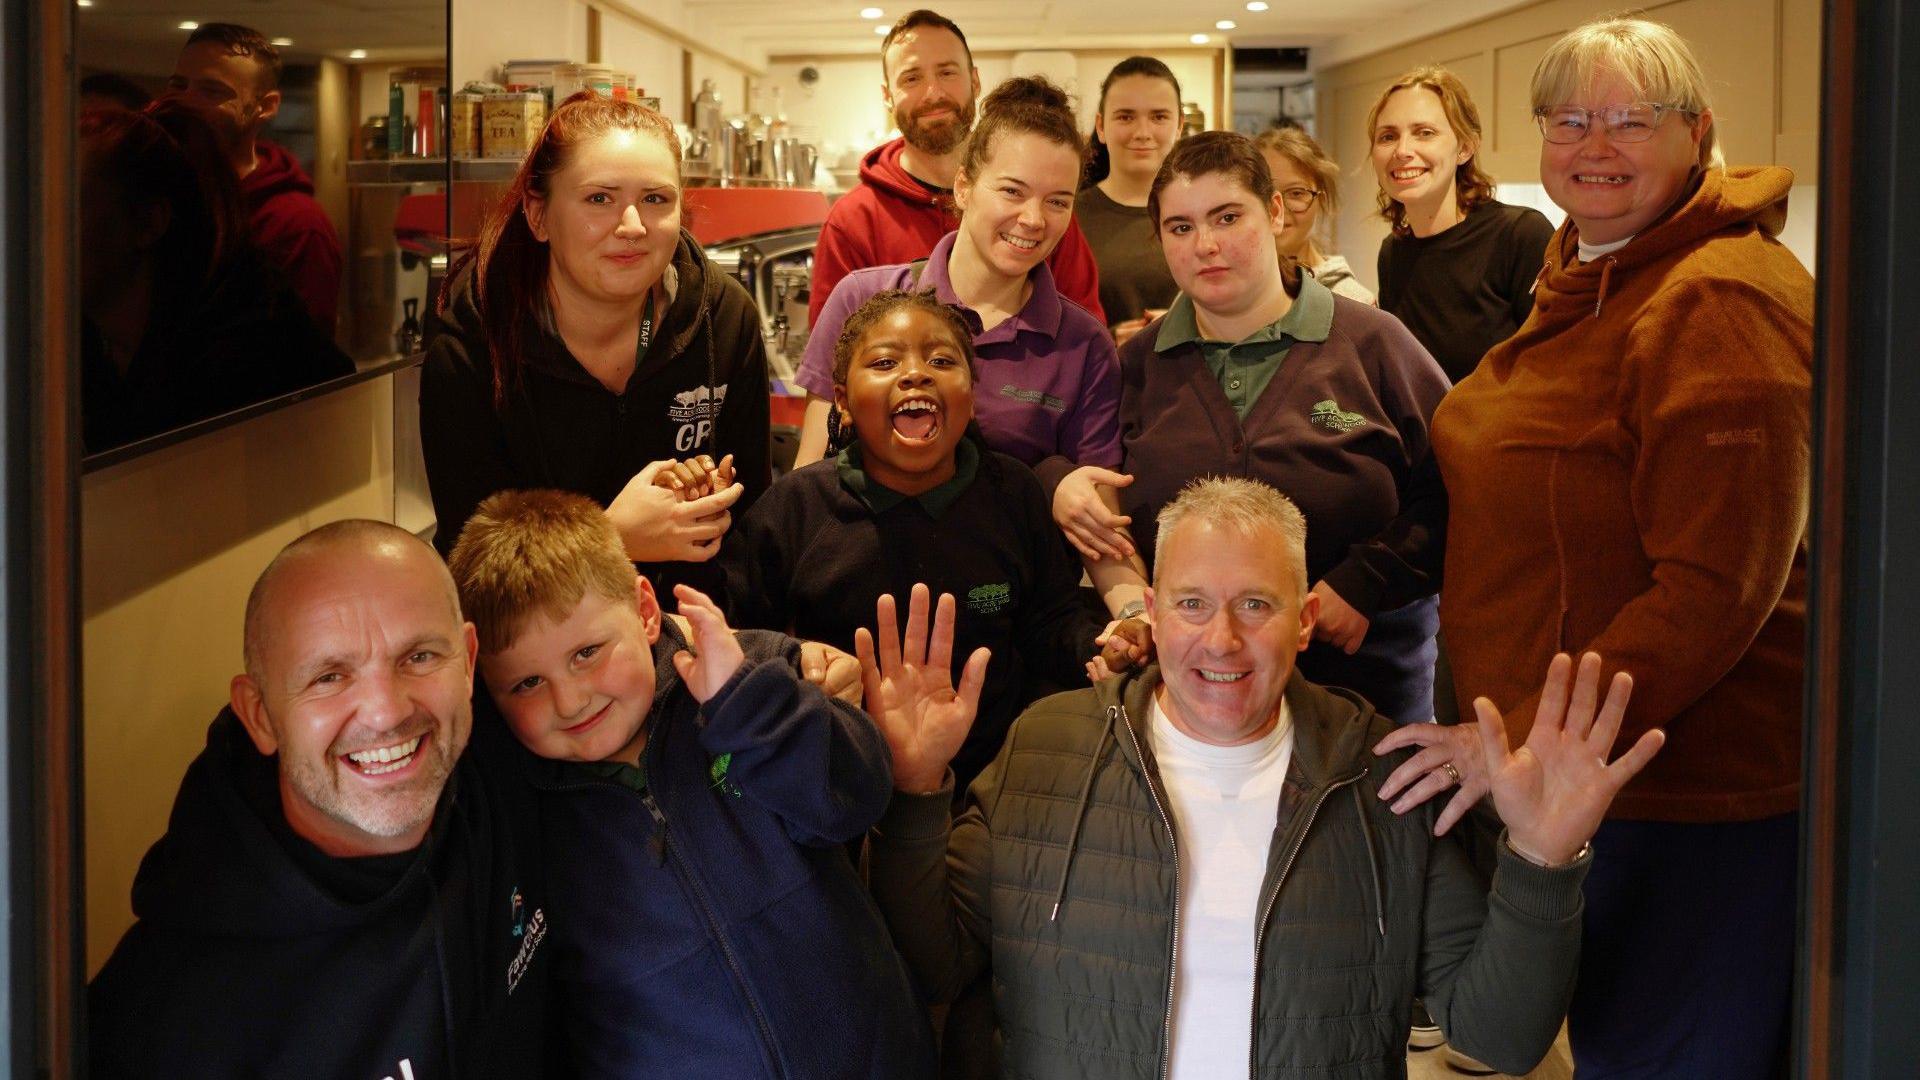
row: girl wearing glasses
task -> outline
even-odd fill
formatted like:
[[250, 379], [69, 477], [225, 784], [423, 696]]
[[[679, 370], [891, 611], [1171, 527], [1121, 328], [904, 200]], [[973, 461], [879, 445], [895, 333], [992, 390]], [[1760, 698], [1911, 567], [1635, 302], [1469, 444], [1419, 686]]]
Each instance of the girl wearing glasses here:
[[1537, 211], [1495, 201], [1493, 179], [1481, 168], [1477, 156], [1482, 136], [1478, 112], [1458, 77], [1442, 67], [1424, 67], [1405, 74], [1384, 90], [1366, 119], [1381, 213], [1393, 231], [1379, 249], [1380, 306], [1402, 320], [1456, 383], [1474, 369], [1489, 348], [1512, 335], [1532, 309], [1532, 291], [1553, 225]]
[[[1778, 239], [1793, 178], [1783, 167], [1729, 168], [1722, 163], [1704, 74], [1686, 43], [1664, 25], [1626, 17], [1586, 24], [1550, 47], [1532, 77], [1532, 103], [1542, 126], [1541, 182], [1568, 219], [1552, 240], [1531, 318], [1448, 395], [1434, 417], [1433, 440], [1450, 496], [1444, 629], [1463, 712], [1471, 695], [1486, 695], [1523, 739], [1535, 702], [1518, 674], [1559, 651], [1594, 651], [1635, 680], [1621, 739], [1660, 726], [1670, 736], [1660, 759], [1620, 795], [1597, 836], [1585, 894], [1583, 959], [1568, 1024], [1578, 1076], [1752, 1077], [1784, 1074], [1794, 941], [1809, 488], [1813, 279]], [[1392, 736], [1434, 745], [1407, 777], [1420, 799], [1460, 784], [1440, 822], [1487, 790], [1470, 730], [1434, 728]]]
[[[1148, 203], [1167, 262], [1181, 293], [1167, 312], [1122, 347], [1120, 423], [1124, 463], [1113, 514], [1097, 542], [1120, 555], [1092, 558], [1088, 567], [1112, 614], [1123, 617], [1141, 599], [1153, 559], [1155, 515], [1191, 480], [1206, 475], [1250, 476], [1286, 492], [1308, 517], [1307, 574], [1321, 605], [1314, 642], [1298, 661], [1306, 678], [1359, 692], [1383, 714], [1404, 722], [1430, 718], [1438, 559], [1446, 499], [1429, 447], [1428, 420], [1449, 385], [1435, 361], [1395, 318], [1339, 295], [1277, 254], [1275, 225], [1286, 214], [1263, 155], [1247, 137], [1214, 130], [1188, 137], [1175, 147], [1155, 179]], [[1084, 554], [1099, 555], [1094, 543], [1068, 529]]]
[[1331, 215], [1337, 208], [1337, 166], [1310, 135], [1295, 126], [1265, 131], [1254, 139], [1268, 165], [1281, 200], [1281, 226], [1275, 239], [1279, 256], [1297, 262], [1334, 293], [1372, 305], [1375, 295], [1355, 278], [1344, 256], [1322, 253], [1313, 234], [1322, 208]]

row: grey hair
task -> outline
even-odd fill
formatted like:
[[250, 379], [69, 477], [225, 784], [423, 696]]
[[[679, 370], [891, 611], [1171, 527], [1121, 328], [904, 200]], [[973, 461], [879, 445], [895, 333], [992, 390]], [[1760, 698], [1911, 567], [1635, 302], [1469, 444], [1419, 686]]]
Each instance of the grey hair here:
[[1274, 488], [1257, 480], [1235, 477], [1202, 477], [1187, 484], [1157, 515], [1156, 549], [1162, 552], [1175, 529], [1191, 516], [1250, 536], [1261, 529], [1272, 529], [1280, 533], [1297, 574], [1297, 585], [1303, 595], [1307, 588], [1305, 547], [1308, 522], [1296, 504]]
[[[1602, 17], [1574, 28], [1549, 47], [1536, 66], [1530, 86], [1531, 106], [1537, 110], [1571, 102], [1584, 92], [1603, 68], [1621, 77], [1636, 95], [1655, 103], [1678, 108], [1697, 116], [1710, 109], [1709, 83], [1690, 45], [1669, 26], [1635, 14]], [[1724, 169], [1725, 161], [1713, 123], [1709, 123], [1699, 145], [1698, 165], [1702, 168]]]
[[275, 584], [290, 564], [333, 548], [357, 543], [365, 548], [417, 545], [431, 554], [441, 576], [456, 623], [461, 620], [458, 596], [451, 575], [432, 548], [409, 531], [391, 523], [369, 519], [346, 519], [322, 525], [293, 540], [283, 547], [260, 573], [249, 592], [244, 614], [243, 649], [245, 672], [257, 681], [261, 678], [262, 660], [270, 631], [269, 606]]

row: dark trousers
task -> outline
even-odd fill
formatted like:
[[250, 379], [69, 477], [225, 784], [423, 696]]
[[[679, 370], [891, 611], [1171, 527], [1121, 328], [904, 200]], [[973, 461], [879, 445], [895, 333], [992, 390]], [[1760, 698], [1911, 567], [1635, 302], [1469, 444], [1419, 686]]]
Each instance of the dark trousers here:
[[1686, 1078], [1690, 1080], [1762, 1080], [1785, 1075], [1796, 934], [1798, 814], [1750, 822], [1701, 824], [1631, 821], [1605, 821], [1593, 841], [1595, 859], [1586, 882], [1582, 961], [1569, 1016], [1569, 1038], [1579, 1080], [1616, 1078]]

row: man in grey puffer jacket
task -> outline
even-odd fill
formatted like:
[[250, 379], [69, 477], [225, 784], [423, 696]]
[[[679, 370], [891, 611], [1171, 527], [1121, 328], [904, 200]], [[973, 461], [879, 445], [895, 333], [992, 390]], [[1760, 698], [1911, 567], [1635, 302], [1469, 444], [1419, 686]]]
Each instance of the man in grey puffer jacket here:
[[929, 633], [926, 592], [916, 586], [903, 643], [889, 597], [880, 604], [879, 647], [860, 634], [868, 704], [893, 750], [897, 793], [872, 842], [872, 889], [922, 991], [944, 1001], [990, 963], [1008, 1078], [1403, 1078], [1411, 1001], [1421, 996], [1454, 1045], [1506, 1072], [1528, 1072], [1554, 1040], [1577, 968], [1586, 845], [1616, 792], [1661, 746], [1655, 731], [1610, 766], [1606, 762], [1631, 686], [1621, 675], [1598, 710], [1598, 658], [1584, 657], [1569, 701], [1572, 661], [1555, 659], [1528, 745], [1510, 753], [1498, 712], [1482, 711], [1480, 742], [1506, 832], [1490, 896], [1455, 842], [1433, 837], [1430, 809], [1395, 815], [1376, 793], [1397, 759], [1377, 763], [1369, 750], [1392, 726], [1353, 693], [1315, 686], [1293, 672], [1293, 658], [1309, 643], [1318, 605], [1305, 586], [1303, 518], [1287, 499], [1253, 480], [1198, 481], [1160, 514], [1160, 557], [1150, 598], [1159, 664], [1036, 704], [1016, 722], [999, 757], [972, 786], [958, 820], [950, 820], [950, 758], [968, 727], [987, 657], [970, 657], [958, 687], [929, 707], [894, 705], [950, 683], [951, 598], [943, 596]]

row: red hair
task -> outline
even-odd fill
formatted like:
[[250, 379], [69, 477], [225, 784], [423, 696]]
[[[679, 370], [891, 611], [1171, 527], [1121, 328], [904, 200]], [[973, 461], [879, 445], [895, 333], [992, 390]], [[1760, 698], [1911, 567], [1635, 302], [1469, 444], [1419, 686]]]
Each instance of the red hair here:
[[[467, 261], [472, 263], [474, 297], [492, 358], [495, 408], [503, 411], [510, 391], [518, 386], [522, 363], [521, 346], [529, 317], [545, 309], [550, 262], [548, 245], [534, 237], [525, 214], [530, 198], [548, 199], [553, 176], [570, 163], [573, 153], [583, 144], [616, 130], [643, 132], [658, 138], [667, 148], [678, 170], [682, 152], [672, 123], [656, 111], [629, 100], [614, 100], [583, 90], [566, 99], [555, 110], [505, 192], [485, 220]], [[449, 299], [445, 290], [438, 305], [444, 314]]]

